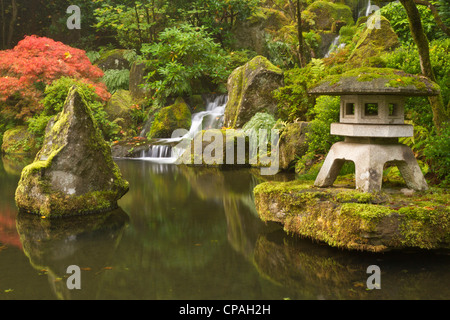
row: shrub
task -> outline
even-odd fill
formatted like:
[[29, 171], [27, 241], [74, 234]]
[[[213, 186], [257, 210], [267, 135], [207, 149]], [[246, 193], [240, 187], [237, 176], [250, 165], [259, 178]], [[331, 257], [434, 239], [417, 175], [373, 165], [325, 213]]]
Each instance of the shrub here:
[[431, 170], [437, 177], [441, 181], [442, 185], [446, 187], [450, 186], [450, 124], [448, 123], [443, 126], [440, 135], [433, 135], [429, 137], [428, 142], [424, 150], [424, 154], [428, 161]]
[[[434, 40], [430, 42], [430, 57], [437, 83], [440, 85], [442, 97], [444, 101], [444, 105], [448, 105], [450, 101], [450, 61], [448, 58], [448, 53], [450, 50], [450, 39]], [[399, 69], [412, 74], [421, 74], [419, 54], [415, 45], [410, 46], [402, 46], [390, 53], [383, 54], [382, 58], [386, 67], [391, 68]], [[411, 103], [407, 103], [406, 108], [407, 113], [411, 113], [416, 117], [411, 119], [416, 123], [418, 123], [432, 127], [432, 119], [429, 105], [425, 99], [416, 98], [407, 100]], [[424, 119], [429, 119], [428, 124], [424, 123]]]
[[129, 84], [130, 70], [126, 69], [119, 70], [117, 69], [109, 69], [111, 70], [106, 70], [102, 79], [110, 93], [113, 94], [120, 89], [128, 90], [129, 88]]
[[24, 40], [20, 41], [16, 47], [10, 50], [0, 51], [0, 103], [5, 104], [1, 112], [4, 117], [12, 119], [16, 118], [23, 121], [42, 111], [41, 100], [45, 87], [63, 76], [79, 79], [91, 85], [102, 100], [107, 100], [109, 95], [104, 84], [99, 82], [104, 73], [97, 67], [93, 66], [83, 50], [76, 49], [45, 37], [27, 36]]
[[[383, 6], [380, 10], [380, 14], [387, 18], [390, 22], [393, 29], [398, 36], [401, 43], [404, 44], [409, 45], [414, 43], [411, 33], [406, 12], [402, 4], [398, 2], [393, 2]], [[446, 37], [445, 33], [438, 27], [430, 9], [420, 4], [417, 8], [418, 8], [425, 34], [430, 41], [436, 39], [441, 39]]]
[[285, 121], [289, 121], [291, 122], [297, 119], [304, 121], [309, 120], [308, 115], [308, 110], [313, 107], [315, 100], [308, 95], [308, 89], [315, 84], [325, 76], [326, 70], [322, 60], [313, 58], [306, 68], [295, 68], [285, 71], [285, 86], [280, 88], [274, 92], [274, 96], [278, 103], [277, 117]]
[[323, 156], [326, 155], [333, 144], [341, 140], [343, 138], [336, 136], [332, 136], [330, 133], [330, 125], [334, 122], [339, 122], [340, 102], [340, 97], [319, 96], [314, 107], [310, 112], [310, 116], [314, 118], [310, 123], [307, 134], [308, 144], [308, 152], [296, 163], [296, 171], [299, 173], [306, 173], [311, 165], [312, 165]]
[[275, 119], [271, 114], [265, 113], [257, 113], [243, 126], [242, 130], [249, 135], [251, 139], [255, 139], [252, 141], [258, 141], [256, 140], [259, 136], [259, 130], [266, 130], [267, 134], [267, 138], [270, 143], [271, 139], [271, 131], [277, 123]]
[[106, 111], [104, 109], [104, 104], [102, 100], [98, 95], [94, 87], [90, 84], [86, 83], [82, 80], [78, 80], [66, 77], [63, 77], [58, 80], [54, 81], [51, 85], [47, 86], [44, 93], [45, 97], [41, 100], [44, 110], [38, 115], [28, 120], [29, 131], [38, 137], [40, 142], [42, 142], [46, 126], [50, 118], [51, 118], [61, 111], [65, 102], [69, 91], [72, 86], [77, 86], [79, 92], [87, 104], [91, 108], [94, 117], [106, 140], [115, 139], [121, 129], [117, 124], [108, 120]]
[[187, 24], [183, 24], [177, 27], [167, 28], [159, 34], [159, 42], [148, 45], [143, 45], [142, 52], [148, 59], [148, 67], [154, 71], [147, 75], [148, 86], [155, 92], [153, 98], [158, 105], [164, 105], [167, 98], [171, 96], [175, 97], [193, 93], [195, 89], [195, 84], [203, 80], [216, 85], [225, 83], [232, 70], [227, 69], [228, 61], [228, 57], [225, 53], [204, 28], [197, 28]]

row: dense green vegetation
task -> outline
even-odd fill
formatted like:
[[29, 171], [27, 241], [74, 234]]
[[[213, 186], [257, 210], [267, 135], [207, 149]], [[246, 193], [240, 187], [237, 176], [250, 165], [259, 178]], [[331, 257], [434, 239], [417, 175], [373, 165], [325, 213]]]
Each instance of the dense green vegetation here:
[[[27, 56], [13, 55], [14, 49], [26, 36], [35, 35], [63, 42], [65, 46], [57, 52], [49, 53], [49, 57], [66, 62], [75, 61], [74, 65], [85, 72], [75, 73], [68, 69], [54, 70], [49, 67], [41, 74], [36, 70], [20, 73], [10, 68], [11, 62], [0, 61], [0, 144], [5, 131], [19, 125], [28, 125], [29, 131], [41, 139], [48, 120], [60, 110], [71, 85], [77, 84], [93, 110], [106, 139], [112, 142], [127, 137], [114, 121], [109, 121], [105, 109], [107, 98], [99, 92], [99, 82], [111, 95], [120, 90], [127, 90], [132, 84], [133, 68], [142, 63], [145, 72], [138, 87], [144, 92], [136, 101], [129, 113], [141, 110], [140, 126], [157, 115], [158, 111], [174, 102], [179, 96], [190, 102], [198, 94], [225, 92], [228, 78], [234, 69], [244, 64], [257, 55], [265, 56], [284, 72], [285, 85], [272, 93], [279, 104], [274, 119], [286, 123], [298, 120], [311, 122], [310, 142], [307, 155], [298, 162], [297, 170], [304, 172], [315, 161], [320, 161], [336, 138], [329, 135], [329, 124], [338, 117], [337, 100], [327, 97], [315, 99], [308, 95], [308, 89], [328, 75], [338, 75], [355, 67], [395, 68], [414, 74], [425, 74], [423, 61], [424, 45], [413, 36], [410, 22], [411, 14], [404, 9], [412, 0], [383, 4], [380, 13], [388, 23], [383, 23], [383, 32], [394, 32], [388, 34], [368, 31], [371, 20], [363, 15], [365, 2], [356, 0], [265, 0], [147, 0], [94, 0], [79, 0], [78, 5], [82, 11], [80, 31], [66, 28], [68, 0], [46, 1], [4, 0], [0, 9], [0, 46], [2, 57], [29, 60], [34, 54], [30, 48]], [[427, 43], [432, 72], [441, 89], [441, 95], [436, 102], [425, 98], [409, 98], [406, 106], [407, 120], [417, 128], [414, 139], [405, 140], [413, 149], [419, 160], [431, 169], [429, 178], [434, 182], [448, 184], [450, 180], [448, 107], [450, 103], [450, 6], [446, 0], [415, 1]], [[124, 67], [113, 67], [101, 64], [120, 48], [121, 56], [114, 61], [123, 60]], [[332, 52], [326, 55], [331, 43], [339, 35], [339, 41]], [[96, 69], [87, 69], [89, 61], [102, 70], [103, 76]]]

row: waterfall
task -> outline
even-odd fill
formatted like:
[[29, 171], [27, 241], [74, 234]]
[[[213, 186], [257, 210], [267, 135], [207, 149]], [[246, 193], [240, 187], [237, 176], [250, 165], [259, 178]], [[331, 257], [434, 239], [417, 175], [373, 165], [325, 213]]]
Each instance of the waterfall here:
[[[373, 9], [370, 7], [372, 7], [372, 3], [371, 0], [361, 0], [357, 7], [358, 9], [358, 13], [357, 18], [359, 18], [365, 16], [367, 16], [366, 17], [370, 15]], [[360, 3], [362, 2], [363, 4]]]
[[192, 122], [191, 127], [188, 133], [184, 138], [194, 138], [197, 132], [202, 130], [213, 129], [217, 129], [222, 128], [223, 124], [225, 108], [228, 100], [228, 95], [219, 95], [215, 96], [207, 96], [206, 111], [196, 113], [192, 115]]
[[324, 57], [327, 58], [331, 55], [330, 54], [334, 52], [338, 49], [345, 47], [345, 44], [342, 44], [338, 45], [340, 40], [340, 35], [339, 35], [337, 36], [336, 36], [329, 48], [328, 52], [326, 53]]
[[184, 139], [193, 139], [198, 132], [209, 129], [220, 129], [223, 125], [225, 109], [228, 99], [227, 93], [222, 95], [210, 95], [205, 98], [206, 102], [206, 109], [207, 110], [192, 114], [192, 118], [190, 130], [183, 137], [167, 139], [158, 139], [157, 144], [151, 145], [149, 149], [141, 153], [141, 157], [137, 159], [152, 161], [162, 163], [173, 163], [181, 156], [180, 151], [171, 146]]
[[[359, 18], [363, 16], [369, 16], [372, 12], [373, 9], [371, 0], [360, 0], [356, 8], [354, 15], [355, 21]], [[339, 44], [340, 39], [340, 35], [337, 35], [332, 42], [329, 48], [327, 53], [325, 54], [324, 58], [329, 58], [331, 53], [335, 52], [339, 49], [343, 48], [347, 45], [345, 43]]]

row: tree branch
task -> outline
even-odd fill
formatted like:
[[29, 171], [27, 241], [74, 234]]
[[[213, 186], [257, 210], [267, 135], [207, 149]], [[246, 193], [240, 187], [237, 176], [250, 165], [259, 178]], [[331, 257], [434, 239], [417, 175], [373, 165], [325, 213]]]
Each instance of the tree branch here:
[[437, 25], [449, 36], [450, 36], [450, 28], [444, 24], [439, 15], [439, 13], [435, 6], [426, 0], [414, 0], [414, 2], [415, 4], [427, 6], [431, 11], [433, 16], [435, 20]]

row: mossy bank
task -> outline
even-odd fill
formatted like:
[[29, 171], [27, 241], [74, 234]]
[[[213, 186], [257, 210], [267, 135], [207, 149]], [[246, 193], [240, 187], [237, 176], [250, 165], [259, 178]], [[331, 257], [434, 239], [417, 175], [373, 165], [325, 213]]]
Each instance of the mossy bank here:
[[450, 249], [450, 210], [448, 206], [450, 198], [449, 191], [444, 189], [432, 189], [426, 192], [418, 192], [408, 196], [404, 195], [399, 189], [387, 189], [377, 194], [360, 193], [352, 189], [335, 187], [325, 189], [313, 188], [314, 182], [297, 180], [289, 182], [268, 182], [258, 185], [254, 190], [256, 207], [260, 217], [264, 221], [272, 221], [283, 224], [285, 232], [325, 243], [333, 247], [372, 252], [382, 252], [401, 249]]

